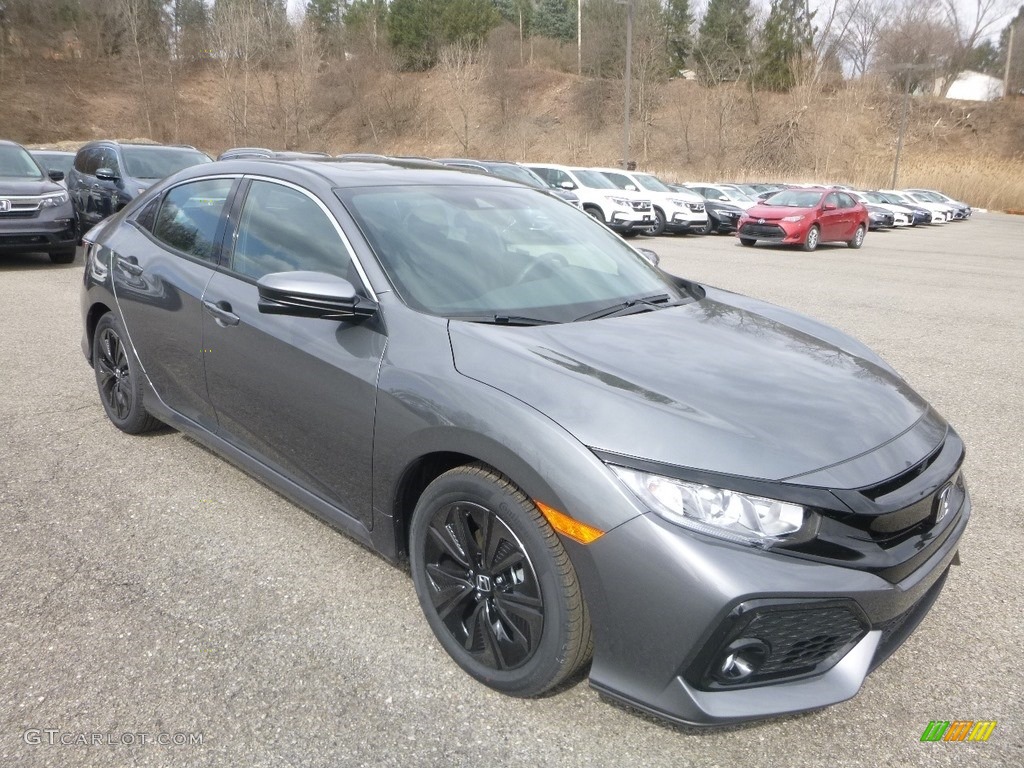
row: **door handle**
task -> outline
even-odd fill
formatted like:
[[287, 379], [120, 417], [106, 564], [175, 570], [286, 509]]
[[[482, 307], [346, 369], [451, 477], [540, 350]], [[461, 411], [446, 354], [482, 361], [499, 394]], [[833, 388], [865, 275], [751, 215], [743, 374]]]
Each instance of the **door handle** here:
[[224, 326], [235, 326], [239, 324], [240, 318], [231, 311], [231, 305], [226, 301], [215, 302], [204, 300], [203, 305], [214, 317], [218, 323]]
[[133, 276], [140, 276], [144, 273], [144, 268], [138, 264], [136, 257], [129, 257], [117, 256], [117, 264], [120, 269]]

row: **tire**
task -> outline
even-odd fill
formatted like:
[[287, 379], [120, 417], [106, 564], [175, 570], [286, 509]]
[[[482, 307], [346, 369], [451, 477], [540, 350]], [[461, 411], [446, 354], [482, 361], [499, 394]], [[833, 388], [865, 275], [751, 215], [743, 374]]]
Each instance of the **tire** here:
[[658, 208], [654, 208], [655, 220], [655, 224], [646, 233], [652, 236], [659, 236], [664, 233], [666, 225], [666, 218], [664, 212]]
[[49, 257], [52, 263], [57, 264], [70, 264], [74, 262], [76, 255], [76, 249], [70, 249], [68, 250], [57, 251], [49, 253]]
[[863, 243], [865, 235], [865, 229], [863, 225], [859, 225], [853, 239], [847, 242], [847, 246], [852, 249], [860, 249]]
[[817, 225], [812, 225], [809, 229], [801, 248], [805, 251], [810, 252], [816, 249], [819, 243], [820, 235], [820, 230]]
[[715, 229], [715, 225], [713, 221], [709, 215], [706, 222], [701, 227], [694, 229], [695, 232], [702, 235], [709, 235], [714, 233]]
[[752, 247], [755, 243], [757, 239], [740, 237], [739, 240], [742, 246], [748, 247]]
[[[420, 496], [411, 523], [409, 548], [412, 576], [422, 609], [435, 636], [454, 661], [479, 682], [501, 692], [518, 697], [538, 696], [563, 682], [588, 661], [592, 650], [592, 634], [588, 612], [574, 568], [557, 536], [532, 501], [506, 477], [481, 464], [470, 464], [453, 469], [433, 481]], [[496, 562], [504, 564], [501, 570], [491, 569]]]
[[600, 222], [605, 224], [605, 220], [603, 214], [600, 209], [595, 206], [592, 205], [583, 207], [584, 212]]
[[620, 233], [620, 236], [626, 239], [634, 238], [641, 234], [641, 230], [633, 229], [628, 231]]
[[106, 313], [98, 321], [93, 338], [93, 363], [100, 399], [110, 421], [119, 429], [128, 434], [141, 434], [160, 427], [161, 423], [145, 410], [143, 399], [143, 386], [138, 365], [133, 354], [123, 343], [126, 336], [120, 323], [111, 313]]

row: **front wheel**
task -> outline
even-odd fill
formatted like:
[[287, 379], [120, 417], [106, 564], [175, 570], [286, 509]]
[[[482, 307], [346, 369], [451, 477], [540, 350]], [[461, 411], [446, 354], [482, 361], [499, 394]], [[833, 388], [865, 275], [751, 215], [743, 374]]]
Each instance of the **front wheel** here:
[[143, 403], [143, 389], [140, 373], [132, 353], [125, 344], [126, 336], [121, 325], [111, 313], [106, 313], [98, 321], [93, 338], [93, 365], [101, 401], [109, 419], [117, 428], [129, 434], [138, 434], [150, 431], [160, 426], [160, 422], [147, 413]]
[[70, 264], [74, 262], [76, 255], [76, 250], [72, 248], [70, 249], [52, 252], [49, 255], [51, 262], [55, 264]]
[[648, 234], [652, 236], [659, 236], [664, 233], [666, 225], [666, 218], [664, 213], [660, 209], [656, 208], [654, 210], [655, 220], [655, 224], [648, 230]]
[[847, 242], [848, 247], [854, 249], [859, 249], [863, 243], [865, 235], [865, 229], [863, 225], [858, 227], [858, 228], [853, 238]]
[[715, 229], [715, 225], [713, 221], [709, 215], [706, 221], [699, 227], [694, 230], [699, 234], [706, 235], [712, 234]]
[[744, 238], [742, 237], [738, 239], [742, 246], [751, 247], [755, 244], [756, 240], [753, 238]]
[[592, 648], [590, 619], [573, 566], [559, 539], [536, 506], [513, 482], [484, 465], [472, 464], [450, 470], [430, 484], [419, 499], [412, 519], [409, 547], [412, 576], [421, 606], [433, 633], [453, 660], [478, 681], [503, 693], [523, 697], [538, 696], [567, 679], [588, 660]]
[[802, 249], [809, 252], [815, 250], [819, 243], [820, 232], [817, 226], [813, 225], [809, 230], [802, 245]]

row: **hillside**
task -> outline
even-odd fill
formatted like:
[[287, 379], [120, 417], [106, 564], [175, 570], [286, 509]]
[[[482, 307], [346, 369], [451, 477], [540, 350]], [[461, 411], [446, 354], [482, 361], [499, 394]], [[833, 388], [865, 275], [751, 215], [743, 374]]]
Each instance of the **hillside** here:
[[[6, 59], [0, 81], [0, 97], [6, 105], [0, 123], [0, 136], [25, 143], [50, 145], [113, 136], [132, 136], [192, 144], [214, 154], [234, 144], [432, 156], [470, 155], [515, 160], [556, 161], [574, 164], [615, 165], [622, 156], [622, 81], [583, 78], [547, 69], [451, 61], [427, 73], [399, 73], [369, 59], [316, 64], [315, 69], [252, 72], [245, 79], [213, 65], [176, 73], [131, 70], [93, 62]], [[872, 83], [842, 84], [787, 94], [753, 93], [741, 85], [706, 88], [682, 79], [658, 85], [634, 81], [637, 106], [632, 117], [631, 160], [670, 179], [807, 180], [889, 186], [900, 118], [901, 98]], [[979, 206], [1024, 210], [1024, 99], [982, 104], [915, 96], [911, 101], [899, 185], [935, 186]]]

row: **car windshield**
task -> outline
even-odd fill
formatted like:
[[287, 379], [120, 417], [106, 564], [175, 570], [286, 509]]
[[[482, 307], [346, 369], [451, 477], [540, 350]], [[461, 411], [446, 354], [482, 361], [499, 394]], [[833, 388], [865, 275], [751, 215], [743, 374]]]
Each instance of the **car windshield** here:
[[766, 205], [783, 207], [806, 208], [816, 207], [820, 203], [823, 193], [819, 191], [795, 190], [794, 189], [781, 191], [772, 195], [764, 201]]
[[865, 192], [867, 193], [862, 193], [862, 197], [873, 203], [886, 204], [891, 204], [886, 200], [884, 196], [876, 192]]
[[66, 178], [69, 174], [73, 165], [74, 155], [71, 153], [55, 152], [31, 152], [38, 163], [48, 170], [55, 170], [63, 172]]
[[40, 167], [28, 152], [20, 146], [14, 145], [0, 144], [0, 178], [7, 178], [25, 180], [40, 181], [44, 178]]
[[665, 193], [672, 193], [672, 189], [654, 176], [647, 174], [635, 174], [635, 178], [643, 190]]
[[539, 191], [493, 186], [437, 186], [363, 187], [335, 191], [357, 222], [403, 301], [415, 309], [439, 316], [515, 324], [522, 321], [569, 322], [616, 305], [654, 297], [670, 303], [689, 297], [669, 278], [648, 263], [618, 237], [588, 216]]
[[527, 169], [517, 165], [511, 164], [493, 164], [495, 165], [486, 166], [491, 173], [497, 177], [516, 182], [538, 189], [547, 189], [550, 187], [545, 183], [535, 174]]
[[743, 202], [754, 202], [754, 199], [748, 195], [739, 188], [735, 186], [730, 185], [728, 186], [724, 186], [723, 188], [733, 200], [737, 200]]
[[125, 170], [127, 175], [134, 178], [150, 180], [158, 180], [191, 166], [211, 162], [209, 157], [195, 149], [157, 146], [123, 146], [122, 150], [126, 166]]
[[581, 170], [573, 170], [574, 173], [584, 187], [600, 189], [608, 189], [619, 190], [613, 183], [600, 173], [595, 171]]

